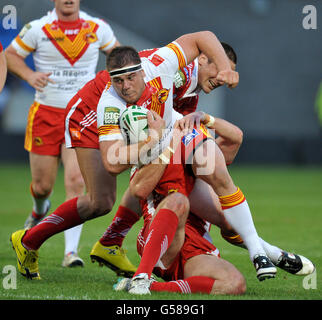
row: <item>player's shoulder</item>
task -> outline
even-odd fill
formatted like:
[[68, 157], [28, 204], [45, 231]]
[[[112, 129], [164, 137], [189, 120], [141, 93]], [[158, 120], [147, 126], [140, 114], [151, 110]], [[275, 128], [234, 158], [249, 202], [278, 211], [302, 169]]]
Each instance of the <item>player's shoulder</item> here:
[[101, 26], [109, 26], [109, 25], [106, 21], [101, 18], [93, 16], [83, 11], [80, 11], [80, 18], [85, 20], [86, 21], [91, 21]]

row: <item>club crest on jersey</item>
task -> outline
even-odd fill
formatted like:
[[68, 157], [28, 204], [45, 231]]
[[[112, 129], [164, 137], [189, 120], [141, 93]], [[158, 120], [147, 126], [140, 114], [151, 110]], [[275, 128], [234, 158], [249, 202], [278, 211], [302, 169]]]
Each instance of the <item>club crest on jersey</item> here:
[[186, 147], [193, 139], [199, 135], [199, 133], [196, 129], [192, 129], [194, 130], [190, 133], [186, 135], [182, 138], [182, 141]]
[[105, 107], [104, 112], [104, 125], [117, 125], [119, 121], [120, 113], [120, 109], [115, 107]]
[[35, 137], [34, 139], [34, 143], [36, 146], [40, 146], [43, 145], [43, 141], [41, 137]]
[[169, 93], [169, 89], [168, 89], [162, 88], [164, 89], [159, 90], [157, 94], [158, 100], [161, 103], [167, 102], [166, 101], [168, 98]]
[[85, 35], [85, 41], [88, 43], [93, 43], [97, 41], [98, 40], [97, 36], [94, 32], [90, 32], [86, 34]]
[[153, 58], [148, 59], [156, 66], [159, 66], [164, 60], [163, 58], [156, 54], [155, 54], [151, 57]]

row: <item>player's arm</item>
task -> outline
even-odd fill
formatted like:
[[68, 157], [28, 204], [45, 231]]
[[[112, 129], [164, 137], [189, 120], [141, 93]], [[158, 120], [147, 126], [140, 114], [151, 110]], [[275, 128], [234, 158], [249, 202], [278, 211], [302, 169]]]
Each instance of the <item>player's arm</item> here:
[[112, 174], [116, 175], [122, 172], [138, 162], [143, 155], [144, 155], [157, 144], [162, 136], [162, 131], [165, 126], [165, 122], [158, 114], [153, 111], [147, 112], [147, 117], [149, 130], [149, 134], [148, 138], [144, 141], [139, 142], [135, 144], [126, 145], [123, 140], [100, 140], [100, 149], [103, 163], [107, 171]]
[[217, 144], [221, 150], [225, 158], [227, 164], [232, 163], [235, 158], [242, 143], [243, 139], [243, 133], [241, 129], [233, 124], [225, 120], [220, 118], [216, 118], [208, 114], [201, 111], [197, 111], [186, 116], [181, 119], [177, 122], [178, 127], [185, 132], [191, 132], [195, 124], [198, 128], [201, 122], [203, 124], [208, 128], [214, 131], [217, 136], [218, 136], [215, 140]]
[[16, 49], [11, 45], [5, 50], [7, 62], [8, 70], [20, 78], [26, 81], [31, 86], [42, 93], [44, 87], [47, 86], [48, 82], [55, 83], [48, 77], [52, 74], [50, 73], [38, 72], [34, 71], [30, 68], [29, 68], [25, 62], [25, 57], [24, 57], [17, 53]]
[[7, 72], [7, 67], [6, 60], [3, 50], [2, 52], [2, 47], [0, 42], [1, 51], [0, 49], [0, 92], [1, 92], [4, 86], [6, 80]]
[[175, 40], [179, 44], [183, 50], [186, 57], [186, 63], [188, 64], [192, 62], [200, 53], [204, 53], [208, 58], [210, 62], [214, 62], [216, 66], [218, 71], [217, 78], [218, 83], [222, 85], [226, 85], [231, 88], [237, 87], [239, 81], [239, 77], [238, 73], [232, 70], [230, 65], [229, 60], [220, 42], [215, 35], [215, 34], [209, 31], [202, 31], [200, 32], [186, 34], [182, 36]]
[[176, 129], [173, 132], [173, 137], [171, 141], [170, 146], [166, 148], [158, 158], [154, 160], [150, 163], [138, 169], [132, 177], [130, 183], [130, 190], [131, 194], [140, 199], [146, 199], [150, 193], [154, 190], [164, 173], [167, 166], [170, 162], [170, 160], [173, 155], [175, 151], [180, 145], [183, 134], [182, 130]]

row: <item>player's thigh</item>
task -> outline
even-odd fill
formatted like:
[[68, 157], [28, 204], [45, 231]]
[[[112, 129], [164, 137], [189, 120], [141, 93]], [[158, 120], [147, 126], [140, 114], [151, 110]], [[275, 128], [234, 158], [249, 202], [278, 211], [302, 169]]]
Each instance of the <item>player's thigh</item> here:
[[89, 196], [91, 202], [96, 206], [101, 207], [112, 207], [115, 201], [116, 193], [116, 177], [109, 174], [104, 167], [101, 157], [100, 151], [98, 149], [86, 148], [80, 148], [75, 148], [80, 169], [84, 179], [85, 180], [86, 190]]
[[64, 167], [64, 171], [65, 185], [68, 188], [74, 188], [82, 190], [84, 185], [84, 182], [79, 166], [75, 150], [71, 148], [66, 148], [65, 145], [62, 145], [61, 159]]
[[231, 178], [226, 165], [225, 159], [220, 149], [214, 141], [209, 139], [202, 144], [196, 151], [194, 157], [192, 167], [193, 171], [196, 176], [212, 186], [212, 188], [216, 191], [218, 195], [227, 194], [228, 191], [232, 193], [236, 191], [236, 189]]
[[206, 220], [215, 225], [221, 227], [225, 222], [221, 206], [218, 197], [214, 191], [209, 184], [202, 180], [198, 178], [195, 182], [194, 188], [189, 195], [190, 207], [190, 211], [192, 212], [201, 218]]
[[38, 154], [31, 152], [29, 154], [29, 159], [34, 192], [37, 194], [46, 193], [50, 192], [54, 185], [57, 173], [59, 163], [59, 159], [57, 156], [43, 155]]

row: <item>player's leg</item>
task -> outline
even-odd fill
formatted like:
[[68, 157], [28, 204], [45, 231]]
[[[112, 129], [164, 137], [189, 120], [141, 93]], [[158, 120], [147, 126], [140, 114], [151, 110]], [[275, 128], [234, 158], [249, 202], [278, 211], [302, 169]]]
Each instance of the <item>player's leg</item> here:
[[[98, 149], [88, 148], [80, 148], [76, 147], [76, 152], [81, 171], [85, 181], [88, 194], [78, 197], [78, 211], [81, 217], [85, 220], [92, 219], [107, 214], [112, 210], [116, 197], [116, 177], [109, 174], [105, 169], [102, 162], [100, 152]], [[132, 276], [137, 268], [128, 260], [125, 250], [116, 244], [109, 245], [102, 243], [101, 239], [95, 243], [90, 253], [91, 261], [93, 262], [97, 261], [100, 266], [104, 265], [115, 271], [118, 275], [125, 276]]]
[[[75, 150], [71, 148], [66, 148], [64, 143], [61, 148], [61, 157], [64, 168], [64, 180], [66, 197], [66, 201], [67, 201], [83, 194], [85, 185], [78, 163]], [[64, 231], [65, 243], [64, 259], [61, 266], [66, 267], [83, 266], [84, 264], [83, 260], [78, 256], [78, 246], [82, 229], [82, 224]]]
[[[11, 238], [18, 256], [19, 246], [26, 249], [26, 256], [34, 254], [47, 239], [56, 234], [83, 223], [85, 221], [107, 213], [111, 210], [115, 200], [115, 188], [116, 182], [115, 178], [108, 175], [102, 164], [100, 157], [99, 151], [95, 149], [82, 148], [78, 148], [80, 152], [77, 152], [78, 159], [81, 171], [83, 175], [87, 189], [89, 193], [69, 200], [60, 205], [54, 212], [28, 231], [20, 230], [12, 234]], [[32, 266], [32, 270], [38, 270], [33, 272], [39, 276], [38, 269], [38, 261], [35, 261], [37, 268]], [[26, 257], [22, 257], [20, 259], [28, 260]]]
[[[247, 249], [244, 244], [242, 239], [239, 234], [234, 231], [224, 218], [223, 215], [219, 199], [210, 186], [201, 179], [196, 179], [195, 185], [189, 196], [190, 206], [190, 211], [191, 211], [201, 218], [207, 220], [209, 219], [211, 223], [217, 225], [221, 230], [221, 234], [224, 239], [230, 243], [238, 246], [242, 248]], [[290, 253], [278, 247], [267, 242], [261, 238], [258, 238], [270, 260], [278, 267], [289, 273], [299, 275], [306, 275], [312, 273], [314, 270], [314, 266], [312, 262], [304, 256]]]
[[139, 202], [139, 200], [131, 195], [129, 188], [128, 188], [123, 195], [119, 206], [113, 220], [106, 230], [103, 235], [99, 240], [102, 245], [107, 246], [116, 246], [121, 247], [126, 236], [129, 231], [136, 222], [140, 219], [141, 213], [141, 208]]
[[261, 244], [255, 227], [253, 221], [250, 209], [244, 196], [240, 189], [236, 187], [227, 169], [224, 157], [219, 148], [213, 140], [207, 140], [195, 151], [192, 167], [196, 177], [200, 178], [210, 185], [218, 196], [226, 219], [236, 232], [240, 234], [249, 252], [250, 257], [253, 262], [257, 272], [257, 277], [262, 280], [268, 277], [275, 277], [276, 269], [267, 256], [265, 251]]
[[[209, 278], [214, 280], [210, 293], [211, 294], [224, 294], [239, 295], [245, 293], [246, 289], [246, 283], [245, 279], [242, 274], [238, 271], [236, 267], [229, 262], [214, 255], [208, 255], [202, 254], [191, 258], [187, 261], [184, 267], [184, 281], [194, 276], [194, 285], [198, 287], [198, 277], [201, 281], [203, 277]], [[205, 281], [205, 279], [203, 282], [199, 281], [202, 286]]]
[[181, 248], [184, 242], [185, 225], [189, 210], [189, 201], [187, 197], [180, 193], [172, 193], [164, 199], [161, 202], [158, 206], [152, 220], [149, 225], [140, 264], [135, 274], [130, 283], [128, 292], [132, 294], [150, 294], [149, 288], [151, 282], [150, 278], [154, 267], [159, 266], [163, 268], [169, 267]]
[[33, 209], [31, 214], [28, 218], [25, 223], [25, 228], [29, 229], [38, 223], [46, 215], [50, 208], [50, 202], [49, 198], [54, 186], [56, 178], [59, 163], [59, 159], [57, 156], [45, 155], [37, 154], [29, 151], [29, 160], [30, 164], [31, 176], [32, 181], [30, 185], [30, 191], [32, 196], [33, 202]]

